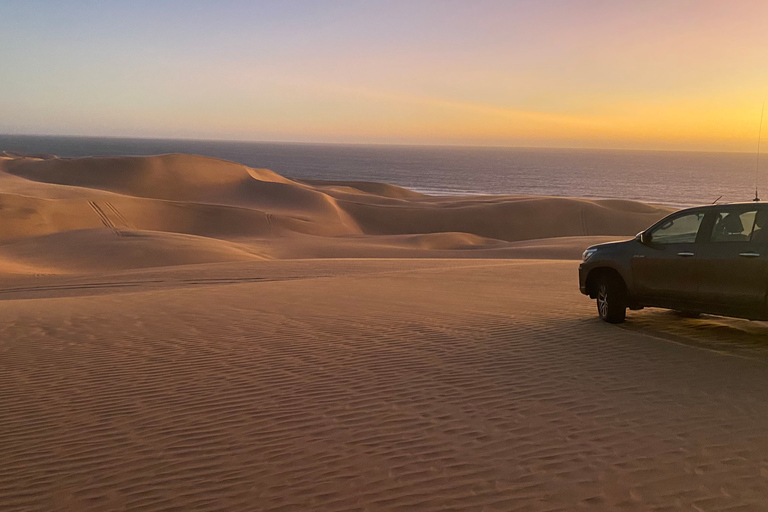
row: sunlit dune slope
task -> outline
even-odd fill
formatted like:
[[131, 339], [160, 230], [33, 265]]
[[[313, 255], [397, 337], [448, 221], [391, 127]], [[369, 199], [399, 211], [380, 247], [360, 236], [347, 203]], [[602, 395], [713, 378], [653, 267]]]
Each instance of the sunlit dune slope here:
[[407, 199], [422, 198], [426, 197], [425, 195], [405, 188], [385, 183], [370, 182], [362, 181], [343, 181], [321, 180], [300, 180], [301, 183], [307, 184], [315, 187], [321, 190], [334, 193], [339, 196], [346, 193], [357, 194], [363, 192], [373, 196], [378, 196], [384, 198]]
[[[191, 155], [65, 159], [45, 155], [34, 157], [5, 153], [0, 159], [0, 259], [0, 270], [22, 272], [31, 267], [77, 271], [99, 268], [125, 268], [236, 260], [242, 258], [365, 257], [521, 257], [521, 242], [526, 241], [525, 257], [573, 257], [600, 236], [631, 236], [667, 213], [668, 209], [630, 201], [501, 196], [431, 197], [392, 185], [366, 182], [294, 181], [265, 169], [253, 169], [231, 162]], [[573, 236], [567, 243], [534, 242]]]
[[198, 200], [237, 188], [244, 182], [254, 180], [265, 182], [287, 183], [286, 179], [270, 171], [262, 169], [250, 169], [240, 164], [209, 158], [190, 155], [172, 154], [149, 157], [101, 157], [68, 159], [50, 158], [46, 159], [30, 158], [15, 158], [5, 163], [5, 172], [34, 181], [63, 185], [100, 189], [133, 196], [181, 200]]

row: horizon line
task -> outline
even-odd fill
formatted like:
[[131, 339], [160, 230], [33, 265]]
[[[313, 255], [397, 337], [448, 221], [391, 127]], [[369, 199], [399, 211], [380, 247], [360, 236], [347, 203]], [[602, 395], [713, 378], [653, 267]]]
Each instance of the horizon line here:
[[90, 135], [38, 134], [25, 133], [21, 134], [0, 133], [0, 137], [53, 138], [61, 138], [127, 140], [158, 141], [203, 142], [224, 142], [250, 144], [275, 144], [305, 146], [352, 146], [367, 147], [371, 146], [384, 147], [402, 147], [488, 149], [576, 150], [612, 151], [621, 152], [659, 152], [694, 153], [749, 154], [756, 154], [756, 151], [672, 149], [638, 148], [613, 148], [593, 146], [556, 146], [481, 144], [422, 143], [415, 142], [411, 143], [401, 142], [397, 143], [381, 142], [333, 142], [241, 139], [182, 137], [154, 137], [107, 135]]

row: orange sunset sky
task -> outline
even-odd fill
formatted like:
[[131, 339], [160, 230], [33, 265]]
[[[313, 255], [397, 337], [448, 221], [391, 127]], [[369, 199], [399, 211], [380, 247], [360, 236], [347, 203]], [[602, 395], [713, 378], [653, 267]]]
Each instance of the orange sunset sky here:
[[429, 1], [187, 1], [11, 1], [0, 4], [5, 27], [0, 34], [0, 56], [5, 64], [0, 87], [0, 132], [8, 134], [55, 134], [359, 143], [445, 144], [755, 151], [761, 106], [768, 95], [768, 2], [759, 0], [573, 1]]

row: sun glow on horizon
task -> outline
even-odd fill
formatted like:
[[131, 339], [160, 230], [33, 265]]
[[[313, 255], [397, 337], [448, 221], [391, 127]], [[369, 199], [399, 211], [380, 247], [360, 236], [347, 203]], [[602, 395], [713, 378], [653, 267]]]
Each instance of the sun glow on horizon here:
[[13, 22], [0, 36], [0, 55], [9, 65], [0, 87], [0, 133], [25, 133], [370, 143], [448, 144], [752, 151], [756, 141], [761, 104], [768, 95], [768, 72], [762, 50], [768, 46], [768, 35], [761, 21], [768, 18], [768, 4], [755, 0], [737, 3], [684, 0], [638, 2], [578, 1], [451, 1], [329, 2], [183, 2], [176, 0], [161, 2], [120, 2], [96, 9], [88, 2], [23, 2], [0, 5], [0, 15]]

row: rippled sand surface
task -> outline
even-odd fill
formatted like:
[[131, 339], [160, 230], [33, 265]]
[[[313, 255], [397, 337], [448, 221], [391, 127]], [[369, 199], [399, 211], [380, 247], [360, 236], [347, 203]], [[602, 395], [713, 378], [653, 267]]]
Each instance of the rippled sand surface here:
[[707, 317], [691, 321], [658, 311], [632, 312], [623, 328], [598, 321], [593, 302], [577, 293], [576, 262], [519, 260], [391, 260], [318, 260], [229, 262], [71, 276], [18, 276], [2, 281], [0, 298], [0, 511], [226, 510], [303, 511], [582, 510], [763, 510], [768, 499], [768, 400], [768, 329], [764, 324]]

